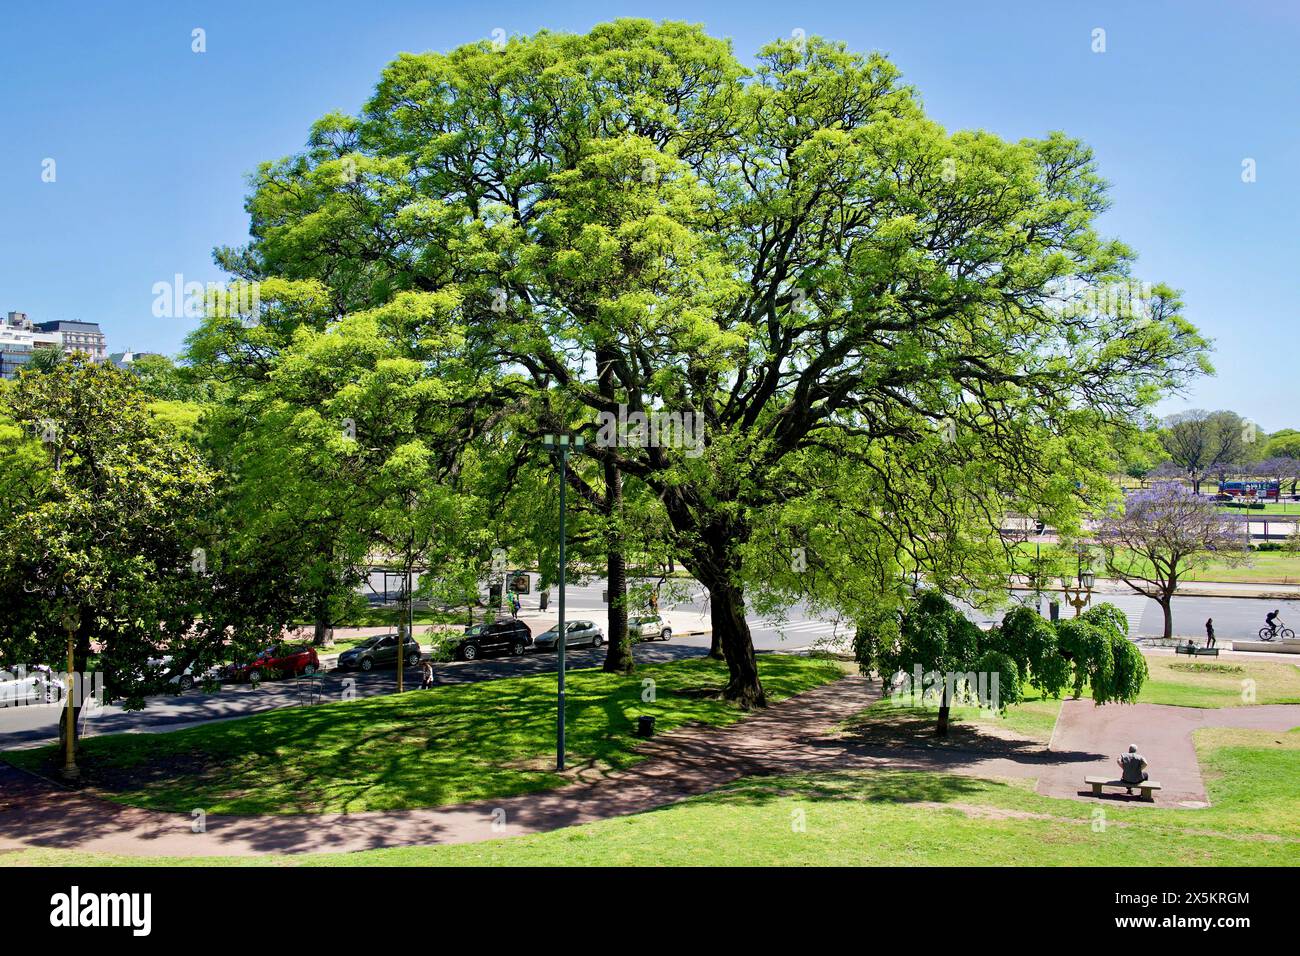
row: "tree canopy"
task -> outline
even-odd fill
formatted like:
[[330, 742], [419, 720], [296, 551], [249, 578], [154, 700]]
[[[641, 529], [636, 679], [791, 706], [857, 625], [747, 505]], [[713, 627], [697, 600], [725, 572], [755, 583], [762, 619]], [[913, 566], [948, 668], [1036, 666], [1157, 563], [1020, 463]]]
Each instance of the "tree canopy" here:
[[[764, 702], [745, 615], [747, 589], [844, 605], [897, 591], [903, 573], [920, 570], [937, 586], [988, 585], [1006, 565], [996, 528], [1005, 509], [1031, 505], [1060, 527], [1075, 521], [1082, 503], [1102, 493], [1114, 430], [1132, 429], [1141, 409], [1205, 366], [1203, 340], [1182, 316], [1178, 294], [1159, 284], [1135, 311], [1095, 291], [1130, 281], [1131, 251], [1093, 229], [1108, 200], [1090, 149], [1060, 132], [1012, 143], [982, 131], [948, 132], [924, 114], [919, 97], [887, 59], [815, 37], [766, 45], [751, 68], [698, 26], [623, 19], [578, 35], [547, 32], [438, 53], [404, 54], [388, 66], [359, 116], [329, 114], [314, 126], [302, 153], [260, 167], [249, 199], [253, 244], [220, 257], [244, 276], [318, 282], [338, 315], [388, 306], [411, 292], [456, 296], [467, 351], [492, 364], [501, 390], [547, 429], [587, 429], [591, 455], [660, 498], [681, 562], [709, 589], [714, 633], [731, 670], [727, 696], [750, 705]], [[594, 442], [598, 414], [671, 413], [700, 423], [702, 454], [670, 442]], [[802, 547], [814, 576], [788, 559]]]

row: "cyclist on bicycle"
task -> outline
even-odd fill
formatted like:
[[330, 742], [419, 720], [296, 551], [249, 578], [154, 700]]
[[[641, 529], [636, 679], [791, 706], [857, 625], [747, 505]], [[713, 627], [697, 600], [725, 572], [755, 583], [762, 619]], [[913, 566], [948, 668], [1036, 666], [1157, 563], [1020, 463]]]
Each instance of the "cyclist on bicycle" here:
[[1279, 627], [1282, 623], [1278, 617], [1279, 611], [1275, 609], [1266, 615], [1266, 625], [1272, 634], [1276, 636]]

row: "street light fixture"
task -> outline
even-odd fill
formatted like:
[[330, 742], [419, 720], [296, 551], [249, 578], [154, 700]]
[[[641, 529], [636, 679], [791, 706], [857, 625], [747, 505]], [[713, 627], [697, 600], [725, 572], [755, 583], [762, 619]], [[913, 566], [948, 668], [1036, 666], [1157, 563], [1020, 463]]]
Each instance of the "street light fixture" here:
[[576, 436], [547, 434], [543, 436], [543, 447], [557, 458], [560, 470], [559, 487], [560, 508], [557, 649], [558, 653], [557, 740], [556, 769], [561, 772], [565, 769], [565, 682], [567, 638], [565, 628], [566, 533], [566, 497], [568, 458], [572, 452], [581, 452], [585, 446], [583, 436]]
[[1066, 579], [1062, 578], [1062, 589], [1068, 602], [1074, 609], [1076, 618], [1081, 615], [1082, 608], [1090, 603], [1096, 576], [1090, 571], [1084, 571], [1080, 570], [1077, 576], [1077, 586], [1072, 588]]

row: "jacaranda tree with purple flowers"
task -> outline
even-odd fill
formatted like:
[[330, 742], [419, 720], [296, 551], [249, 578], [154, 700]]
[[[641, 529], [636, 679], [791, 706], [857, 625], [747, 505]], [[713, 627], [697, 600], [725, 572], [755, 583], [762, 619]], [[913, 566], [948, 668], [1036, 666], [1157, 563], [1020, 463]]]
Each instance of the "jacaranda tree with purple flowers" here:
[[1104, 519], [1096, 535], [1103, 548], [1107, 573], [1124, 581], [1131, 589], [1160, 603], [1164, 616], [1164, 638], [1173, 637], [1171, 602], [1181, 578], [1212, 560], [1234, 562], [1243, 560], [1247, 554], [1245, 532], [1238, 518], [1222, 513], [1211, 498], [1197, 496], [1179, 482], [1161, 482], [1127, 496], [1123, 512]]

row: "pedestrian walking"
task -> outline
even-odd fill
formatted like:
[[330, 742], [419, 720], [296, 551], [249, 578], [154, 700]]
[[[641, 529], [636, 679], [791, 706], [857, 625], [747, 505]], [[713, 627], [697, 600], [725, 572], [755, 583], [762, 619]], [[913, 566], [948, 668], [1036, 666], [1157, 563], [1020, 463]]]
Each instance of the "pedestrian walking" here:
[[1216, 646], [1216, 640], [1212, 617], [1206, 620], [1207, 641], [1206, 646], [1208, 648], [1212, 648]]
[[422, 664], [421, 672], [422, 676], [421, 685], [421, 689], [429, 689], [433, 687], [433, 671], [430, 662], [426, 660]]

